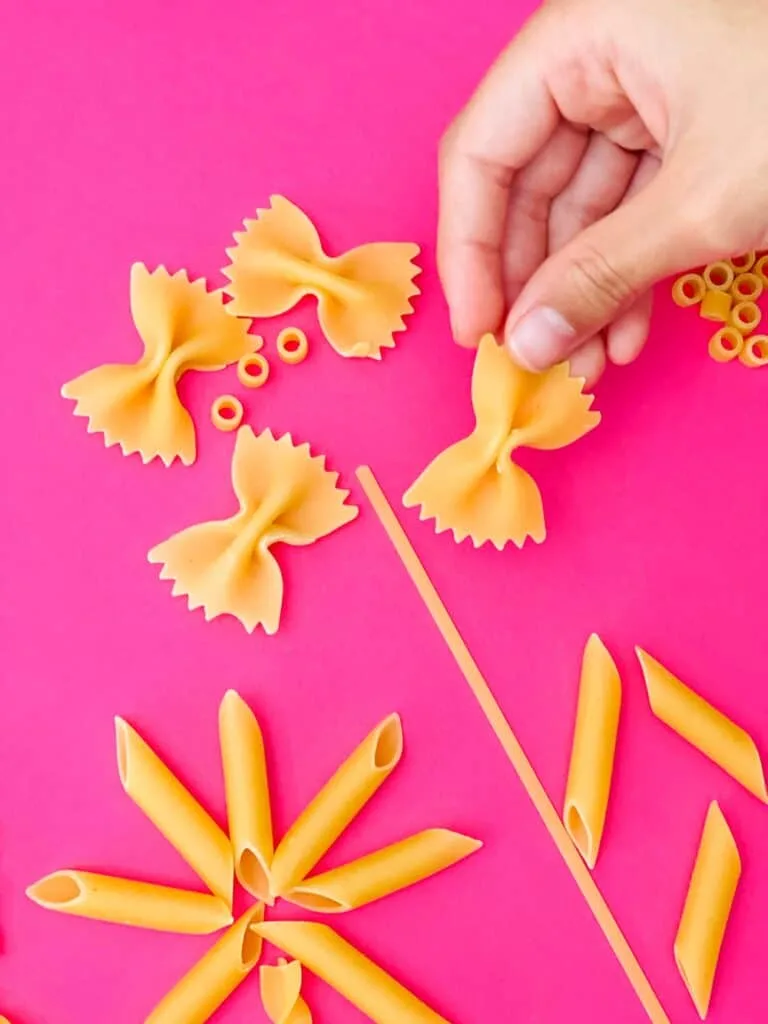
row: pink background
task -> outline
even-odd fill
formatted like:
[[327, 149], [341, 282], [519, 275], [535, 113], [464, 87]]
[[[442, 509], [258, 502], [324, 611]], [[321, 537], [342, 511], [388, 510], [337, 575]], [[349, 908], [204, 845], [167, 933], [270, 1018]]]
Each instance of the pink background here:
[[[521, 22], [529, 4], [507, 0], [380, 0], [43, 4], [29, 1], [8, 7], [0, 40], [3, 330], [1, 351], [4, 523], [0, 543], [3, 684], [0, 753], [0, 1009], [19, 1024], [135, 1024], [208, 946], [210, 939], [146, 933], [44, 913], [24, 898], [24, 886], [55, 868], [74, 865], [191, 886], [192, 874], [121, 792], [115, 767], [112, 716], [119, 712], [137, 726], [220, 819], [224, 811], [214, 716], [225, 687], [238, 687], [263, 719], [272, 769], [276, 823], [281, 830], [360, 738], [391, 709], [403, 715], [408, 753], [400, 769], [332, 854], [331, 864], [428, 825], [451, 825], [485, 839], [485, 851], [431, 882], [337, 921], [341, 930], [454, 1022], [641, 1022], [645, 1016], [371, 512], [315, 548], [281, 552], [289, 589], [282, 628], [274, 639], [188, 612], [144, 561], [147, 549], [182, 526], [230, 512], [230, 437], [216, 433], [206, 419], [212, 398], [237, 386], [234, 370], [186, 379], [182, 390], [199, 423], [199, 459], [193, 469], [146, 466], [102, 445], [57, 395], [62, 382], [99, 362], [139, 355], [128, 309], [128, 268], [136, 258], [216, 280], [233, 229], [278, 190], [308, 209], [333, 251], [385, 237], [423, 244], [423, 297], [398, 348], [380, 364], [342, 361], [321, 341], [311, 303], [285, 320], [307, 326], [314, 348], [298, 369], [275, 364], [268, 387], [245, 395], [248, 422], [310, 440], [353, 485], [354, 466], [368, 460], [394, 499], [438, 450], [468, 428], [470, 356], [453, 347], [434, 265], [436, 139], [488, 64]], [[768, 375], [713, 364], [706, 355], [706, 329], [693, 312], [675, 309], [661, 288], [652, 342], [637, 366], [608, 374], [597, 392], [604, 426], [564, 453], [525, 455], [544, 492], [550, 538], [543, 547], [476, 552], [406, 515], [407, 528], [555, 802], [562, 802], [582, 645], [589, 631], [598, 630], [617, 657], [626, 687], [615, 783], [597, 879], [674, 1022], [697, 1019], [673, 963], [672, 942], [707, 803], [719, 798], [743, 854], [744, 875], [721, 960], [710, 1019], [741, 1024], [763, 1020], [767, 995], [768, 820], [763, 806], [651, 718], [632, 647], [640, 642], [738, 719], [768, 751], [765, 606], [768, 534], [765, 432]], [[360, 1016], [318, 981], [305, 987], [318, 1021], [353, 1022]], [[254, 979], [221, 1010], [221, 1022], [263, 1020]], [[263, 325], [271, 345], [279, 323]]]

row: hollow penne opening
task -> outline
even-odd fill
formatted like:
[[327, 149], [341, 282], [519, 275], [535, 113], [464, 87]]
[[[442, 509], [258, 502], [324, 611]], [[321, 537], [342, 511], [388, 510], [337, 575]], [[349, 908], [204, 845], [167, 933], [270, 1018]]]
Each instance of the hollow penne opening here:
[[387, 779], [402, 758], [403, 746], [402, 724], [396, 712], [383, 720], [358, 747], [305, 809], [284, 837], [276, 850], [270, 870], [271, 893], [273, 897], [284, 895], [303, 880]]
[[185, 934], [210, 934], [233, 923], [231, 910], [224, 900], [212, 895], [83, 871], [62, 870], [45, 877], [28, 888], [26, 895], [43, 908], [77, 916], [141, 928]]
[[266, 865], [261, 859], [256, 851], [246, 846], [239, 853], [236, 863], [236, 874], [241, 883], [251, 894], [256, 894], [260, 899], [262, 893], [264, 901], [271, 905], [275, 902], [269, 894], [269, 873]]
[[285, 895], [289, 901], [306, 909], [322, 913], [341, 913], [363, 906], [422, 881], [456, 864], [481, 848], [482, 842], [442, 828], [424, 831], [333, 870], [306, 880]]

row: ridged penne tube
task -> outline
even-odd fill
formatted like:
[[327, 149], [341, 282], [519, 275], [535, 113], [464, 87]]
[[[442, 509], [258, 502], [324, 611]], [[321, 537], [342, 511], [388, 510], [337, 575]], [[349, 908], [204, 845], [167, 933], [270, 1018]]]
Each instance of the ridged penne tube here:
[[308, 879], [286, 894], [286, 899], [306, 909], [326, 913], [340, 913], [361, 907], [424, 880], [464, 859], [481, 848], [482, 842], [446, 829], [430, 829], [417, 834], [335, 869]]
[[295, 888], [308, 874], [387, 779], [400, 761], [403, 748], [402, 728], [399, 716], [393, 713], [381, 722], [364, 740], [299, 816], [281, 841], [274, 855], [270, 875], [272, 896], [279, 896]]
[[264, 1010], [272, 1024], [312, 1024], [312, 1016], [307, 1004], [301, 995], [302, 979], [302, 967], [298, 960], [287, 962], [282, 959], [274, 966], [262, 965], [259, 972], [261, 997]]
[[61, 870], [45, 877], [28, 888], [25, 894], [41, 907], [75, 916], [147, 929], [184, 934], [210, 934], [230, 925], [233, 919], [229, 906], [221, 899], [212, 895], [77, 870]]
[[373, 962], [344, 940], [331, 928], [323, 924], [299, 922], [271, 922], [260, 925], [258, 929], [263, 938], [303, 964], [308, 970], [323, 980], [376, 1024], [449, 1024], [446, 1020], [430, 1008]]
[[220, 740], [229, 824], [229, 832], [234, 854], [236, 875], [245, 889], [258, 899], [271, 903], [269, 891], [269, 870], [274, 850], [270, 800], [264, 744], [260, 727], [251, 709], [235, 691], [228, 690], [221, 703], [219, 713]]
[[768, 797], [762, 763], [756, 746], [749, 734], [688, 687], [643, 650], [635, 648], [643, 671], [652, 711], [656, 716], [764, 802], [768, 802]]
[[593, 634], [588, 640], [583, 657], [576, 718], [564, 810], [564, 823], [572, 839], [590, 868], [594, 867], [601, 842], [610, 791], [621, 704], [621, 681], [613, 659], [597, 635]]
[[741, 873], [741, 861], [734, 838], [717, 803], [713, 801], [709, 807], [674, 946], [675, 961], [702, 1021], [707, 1017], [717, 964], [731, 908]]
[[240, 917], [176, 985], [146, 1018], [144, 1024], [204, 1024], [245, 979], [259, 961], [263, 943], [258, 928], [263, 919], [264, 904], [257, 904]]
[[234, 871], [232, 850], [228, 837], [132, 727], [119, 717], [115, 719], [119, 776], [125, 791], [161, 833], [174, 847], [215, 895], [232, 905]]

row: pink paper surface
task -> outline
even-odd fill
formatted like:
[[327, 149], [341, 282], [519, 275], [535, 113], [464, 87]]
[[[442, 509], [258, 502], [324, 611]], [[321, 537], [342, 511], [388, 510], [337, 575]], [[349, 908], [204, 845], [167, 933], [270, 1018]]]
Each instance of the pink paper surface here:
[[[6, 10], [0, 39], [3, 331], [1, 591], [0, 1010], [18, 1024], [136, 1024], [212, 941], [142, 932], [45, 913], [24, 898], [25, 885], [59, 867], [79, 867], [192, 886], [196, 879], [121, 791], [115, 765], [112, 715], [121, 713], [147, 737], [220, 820], [224, 812], [216, 729], [216, 707], [226, 687], [236, 686], [259, 713], [268, 743], [277, 830], [282, 830], [366, 732], [391, 709], [403, 715], [407, 750], [402, 766], [330, 855], [330, 865], [432, 824], [459, 828], [485, 840], [483, 852], [432, 881], [333, 923], [456, 1024], [501, 1022], [640, 1024], [646, 1017], [369, 508], [349, 528], [310, 549], [281, 551], [288, 589], [282, 629], [273, 639], [188, 611], [145, 561], [147, 549], [184, 525], [229, 513], [231, 439], [208, 424], [210, 401], [227, 390], [243, 396], [248, 422], [309, 440], [354, 487], [354, 466], [369, 461], [394, 501], [435, 453], [468, 429], [471, 356], [453, 347], [434, 265], [436, 146], [440, 132], [525, 15], [528, 3], [503, 0], [229, 3], [42, 4], [29, 0]], [[768, 477], [764, 471], [768, 375], [714, 364], [706, 355], [707, 329], [692, 311], [675, 309], [661, 288], [651, 345], [635, 367], [609, 372], [598, 390], [602, 427], [565, 452], [525, 455], [543, 490], [550, 537], [542, 548], [474, 551], [404, 513], [408, 531], [555, 802], [562, 804], [583, 642], [596, 629], [616, 655], [626, 686], [613, 795], [596, 878], [674, 1022], [697, 1020], [673, 962], [672, 944], [708, 801], [719, 799], [743, 855], [744, 872], [720, 964], [710, 1019], [738, 1024], [763, 1021], [768, 993], [768, 834], [766, 808], [651, 717], [632, 648], [639, 642], [739, 721], [768, 750], [765, 610], [768, 573]], [[399, 347], [380, 364], [342, 360], [321, 340], [312, 304], [263, 327], [269, 354], [283, 322], [306, 327], [313, 349], [305, 365], [274, 368], [267, 388], [244, 394], [232, 370], [186, 378], [182, 391], [198, 421], [199, 459], [193, 468], [149, 466], [105, 448], [58, 395], [60, 384], [95, 364], [139, 355], [128, 307], [128, 269], [134, 259], [188, 270], [218, 283], [232, 231], [275, 191], [289, 196], [315, 218], [331, 252], [386, 237], [423, 244], [422, 298]], [[360, 1015], [312, 978], [305, 990], [318, 1022], [351, 1023]], [[222, 1022], [264, 1021], [255, 977], [218, 1014]]]

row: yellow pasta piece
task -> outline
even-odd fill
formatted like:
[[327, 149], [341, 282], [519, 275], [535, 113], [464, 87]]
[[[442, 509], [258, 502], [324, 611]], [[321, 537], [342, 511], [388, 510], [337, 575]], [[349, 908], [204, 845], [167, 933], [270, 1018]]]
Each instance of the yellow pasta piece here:
[[25, 895], [42, 907], [75, 916], [149, 929], [184, 934], [208, 934], [230, 925], [233, 920], [230, 906], [216, 896], [77, 870], [61, 870], [42, 879], [28, 888]]
[[302, 979], [302, 970], [300, 962], [296, 960], [289, 962], [281, 958], [276, 966], [261, 965], [260, 970], [260, 989], [263, 1007], [272, 1024], [312, 1024], [312, 1016], [306, 1003], [301, 995]]
[[729, 292], [721, 290], [716, 290], [708, 289], [705, 294], [700, 306], [699, 315], [703, 318], [707, 320], [719, 322], [728, 322], [731, 312], [732, 302], [732, 298]]
[[188, 466], [197, 456], [194, 422], [179, 398], [176, 385], [186, 370], [218, 371], [254, 349], [255, 340], [248, 334], [249, 321], [238, 321], [226, 314], [221, 291], [207, 293], [204, 279], [190, 282], [185, 271], [171, 275], [162, 266], [152, 273], [140, 262], [131, 266], [130, 297], [133, 320], [145, 348], [142, 357], [134, 364], [111, 364], [98, 367], [63, 385], [62, 396], [76, 400], [75, 415], [88, 417], [88, 432], [103, 433], [107, 448], [118, 443], [125, 455], [138, 451], [145, 463], [158, 457], [168, 466], [177, 457]]
[[728, 262], [736, 274], [740, 274], [751, 270], [756, 260], [756, 251], [749, 251], [749, 252], [732, 257]]
[[286, 894], [286, 899], [306, 909], [326, 913], [339, 913], [358, 908], [415, 884], [459, 862], [481, 848], [482, 843], [469, 837], [444, 829], [430, 829], [422, 832], [323, 874], [307, 879]]
[[696, 273], [688, 273], [680, 277], [674, 282], [672, 290], [672, 297], [677, 306], [686, 307], [698, 304], [703, 298], [707, 289], [703, 277]]
[[231, 907], [233, 894], [233, 854], [228, 837], [133, 728], [118, 716], [115, 720], [119, 777], [125, 791], [156, 827], [193, 869], [213, 893]]
[[760, 323], [762, 314], [758, 305], [754, 302], [740, 302], [732, 308], [730, 319], [730, 325], [739, 330], [743, 335], [747, 335], [753, 332]]
[[565, 797], [564, 822], [569, 834], [590, 868], [595, 866], [603, 831], [610, 791], [621, 703], [621, 682], [615, 663], [598, 636], [593, 634], [589, 639], [584, 652], [571, 757]]
[[222, 700], [219, 711], [219, 730], [229, 823], [229, 831], [234, 853], [236, 874], [243, 887], [255, 897], [265, 902], [272, 902], [269, 887], [269, 871], [274, 849], [269, 787], [263, 739], [260, 727], [250, 708], [235, 691], [229, 689]]
[[267, 381], [270, 374], [270, 365], [264, 354], [256, 353], [242, 357], [237, 364], [237, 373], [238, 379], [242, 385], [248, 388], [261, 388]]
[[412, 262], [419, 253], [419, 247], [409, 243], [375, 243], [361, 246], [338, 257], [329, 257], [324, 252], [317, 232], [309, 218], [296, 206], [281, 196], [274, 196], [268, 209], [258, 211], [257, 218], [245, 221], [245, 232], [235, 232], [236, 246], [226, 251], [232, 263], [223, 270], [231, 283], [226, 289], [233, 299], [226, 307], [231, 314], [253, 317], [270, 317], [288, 311], [307, 295], [315, 296], [318, 303], [318, 318], [325, 336], [335, 350], [343, 356], [381, 359], [382, 349], [395, 347], [394, 333], [405, 330], [403, 316], [414, 311], [410, 299], [420, 293], [413, 281], [421, 270]]
[[283, 362], [293, 365], [299, 364], [306, 359], [309, 349], [308, 340], [305, 332], [297, 327], [287, 327], [279, 333], [276, 344], [279, 356]]
[[744, 340], [743, 347], [739, 354], [740, 361], [745, 365], [752, 368], [756, 368], [768, 364], [768, 336], [764, 335], [754, 335]]
[[231, 395], [223, 395], [214, 400], [211, 411], [212, 424], [222, 431], [229, 432], [237, 429], [242, 422], [244, 411], [243, 406], [239, 399]]
[[735, 275], [734, 270], [728, 262], [724, 261], [717, 261], [706, 266], [703, 272], [703, 278], [708, 289], [727, 291], [732, 285]]
[[245, 979], [257, 964], [261, 955], [263, 941], [259, 932], [264, 910], [263, 904], [257, 904], [240, 917], [176, 985], [146, 1018], [145, 1024], [204, 1024]]
[[652, 711], [656, 716], [764, 802], [768, 802], [768, 795], [760, 756], [754, 742], [748, 733], [701, 697], [639, 647], [635, 649], [642, 668]]
[[268, 922], [257, 927], [261, 936], [290, 956], [328, 984], [376, 1024], [449, 1024], [446, 1020], [430, 1008], [373, 962], [326, 925], [304, 922]]
[[757, 274], [751, 273], [739, 273], [734, 280], [731, 290], [731, 293], [735, 301], [741, 301], [756, 302], [763, 291], [763, 283], [761, 279]]
[[225, 613], [237, 617], [249, 633], [260, 624], [269, 635], [275, 633], [279, 625], [283, 596], [283, 576], [270, 547], [277, 542], [304, 547], [338, 529], [358, 516], [358, 508], [344, 503], [349, 493], [337, 486], [338, 474], [326, 470], [324, 456], [312, 456], [307, 443], [296, 447], [288, 433], [277, 440], [268, 429], [256, 437], [246, 425], [238, 431], [232, 462], [232, 484], [239, 503], [239, 511], [229, 519], [198, 524], [184, 530], [149, 551], [148, 561], [162, 564], [160, 578], [174, 580], [173, 596], [187, 596], [190, 609], [203, 607], [207, 621]]
[[734, 838], [717, 802], [713, 801], [709, 807], [674, 946], [675, 961], [702, 1021], [707, 1018], [717, 964], [733, 901], [741, 874], [741, 861]]
[[761, 279], [764, 287], [768, 288], [768, 253], [763, 255], [758, 259], [753, 268], [753, 272]]
[[282, 839], [273, 858], [270, 875], [273, 896], [281, 896], [293, 889], [303, 880], [388, 778], [401, 759], [403, 748], [402, 726], [398, 715], [393, 713], [376, 726], [307, 806]]
[[559, 815], [486, 680], [408, 538], [390, 503], [369, 467], [361, 465], [355, 472], [370, 504], [454, 659], [465, 681], [542, 821], [629, 981], [653, 1024], [670, 1024], [669, 1019], [634, 953], [588, 869], [575, 847]]
[[736, 359], [740, 354], [744, 346], [744, 336], [734, 327], [727, 326], [718, 330], [710, 339], [708, 346], [709, 355], [716, 361], [723, 363]]
[[477, 424], [471, 434], [440, 453], [403, 496], [405, 507], [420, 506], [420, 519], [435, 519], [437, 533], [450, 528], [457, 543], [470, 536], [476, 548], [490, 540], [500, 551], [510, 540], [520, 548], [528, 536], [540, 544], [546, 535], [541, 495], [534, 479], [512, 460], [512, 452], [521, 447], [550, 450], [568, 446], [600, 423], [600, 414], [590, 410], [594, 396], [582, 394], [584, 379], [570, 378], [567, 364], [561, 364], [539, 375], [520, 369], [490, 333], [481, 340], [475, 360], [472, 382], [472, 402]]

